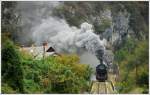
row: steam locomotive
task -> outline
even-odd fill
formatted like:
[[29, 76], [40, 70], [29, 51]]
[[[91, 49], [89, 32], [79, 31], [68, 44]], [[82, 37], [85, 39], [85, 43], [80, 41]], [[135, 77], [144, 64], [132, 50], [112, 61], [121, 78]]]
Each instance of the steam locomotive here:
[[99, 82], [103, 82], [107, 80], [108, 76], [107, 71], [108, 73], [107, 69], [107, 66], [103, 63], [103, 59], [104, 51], [103, 49], [100, 49], [96, 51], [96, 55], [100, 62], [100, 63], [96, 68], [96, 78]]
[[100, 82], [105, 82], [106, 81], [108, 77], [107, 70], [107, 66], [105, 64], [101, 63], [96, 67], [96, 79]]

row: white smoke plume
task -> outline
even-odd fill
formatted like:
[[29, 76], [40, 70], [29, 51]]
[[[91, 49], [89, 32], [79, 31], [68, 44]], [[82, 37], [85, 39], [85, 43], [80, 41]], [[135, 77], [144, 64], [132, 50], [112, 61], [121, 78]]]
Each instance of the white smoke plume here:
[[35, 1], [37, 2], [33, 1], [19, 1], [17, 2], [16, 11], [16, 15], [20, 15], [18, 16], [22, 19], [17, 23], [19, 23], [19, 27], [21, 27], [21, 28], [18, 33], [19, 37], [18, 39], [20, 43], [25, 44], [30, 40], [32, 40], [32, 27], [38, 26], [43, 20], [47, 19], [47, 18], [52, 16], [52, 13], [53, 9], [57, 7], [62, 5], [62, 3], [55, 1], [56, 2], [48, 1]]
[[103, 50], [104, 50], [104, 45], [103, 45], [101, 40], [100, 40], [98, 35], [97, 35], [93, 32], [92, 25], [85, 22], [86, 23], [82, 23], [80, 29], [79, 29], [75, 27], [71, 27], [67, 24], [65, 20], [53, 18], [51, 17], [49, 18], [43, 21], [43, 22], [37, 26], [32, 28], [33, 33], [33, 37], [37, 44], [39, 44], [41, 42], [46, 41], [52, 44], [54, 48], [55, 48], [57, 52], [61, 52], [76, 53], [81, 49], [85, 49], [90, 52], [93, 53], [97, 52], [95, 51], [100, 49]]
[[81, 24], [81, 25], [80, 29], [79, 29], [75, 27], [70, 27], [64, 19], [61, 19], [57, 17], [53, 17], [52, 14], [53, 9], [56, 7], [63, 5], [63, 3], [57, 2], [44, 2], [25, 1], [21, 2], [18, 2], [17, 6], [17, 10], [21, 15], [21, 20], [20, 24], [24, 32], [24, 36], [20, 37], [22, 41], [23, 40], [24, 41], [29, 39], [28, 36], [34, 41], [36, 45], [42, 45], [43, 41], [47, 41], [47, 42], [52, 44], [56, 50], [56, 51], [61, 52], [75, 53], [83, 51], [80, 49], [85, 49], [91, 52], [91, 53], [95, 53], [96, 50], [105, 48], [103, 47], [105, 46], [101, 43], [103, 42], [99, 40], [99, 36], [93, 33], [94, 29], [93, 31], [92, 25], [85, 22], [86, 23]]

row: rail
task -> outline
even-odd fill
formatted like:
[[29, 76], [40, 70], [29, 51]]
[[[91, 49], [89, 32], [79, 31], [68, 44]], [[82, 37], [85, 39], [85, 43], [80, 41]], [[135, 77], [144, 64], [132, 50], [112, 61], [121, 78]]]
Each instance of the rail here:
[[113, 94], [117, 93], [115, 89], [114, 88], [113, 83], [110, 81], [102, 82], [94, 81], [93, 80], [91, 89], [90, 94]]

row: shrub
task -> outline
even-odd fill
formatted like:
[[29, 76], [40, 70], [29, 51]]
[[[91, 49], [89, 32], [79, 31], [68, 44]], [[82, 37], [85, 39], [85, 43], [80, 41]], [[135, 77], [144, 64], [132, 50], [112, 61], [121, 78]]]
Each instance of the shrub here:
[[[90, 78], [91, 72], [91, 71], [90, 67], [84, 64], [80, 64], [79, 61], [79, 57], [76, 55], [64, 55], [56, 57], [51, 56], [44, 59], [44, 61], [43, 63], [43, 59], [39, 60], [32, 60], [31, 62], [30, 57], [28, 61], [27, 60], [23, 62], [24, 66], [23, 66], [24, 71], [25, 75], [24, 73], [25, 80], [30, 80], [28, 84], [28, 82], [25, 82], [25, 88], [27, 93], [38, 93], [36, 92], [43, 93], [80, 93], [82, 89], [84, 91], [88, 89], [89, 85], [88, 84]], [[26, 86], [30, 84], [30, 87]], [[32, 83], [33, 85], [33, 86], [31, 85]]]
[[[2, 51], [2, 83], [8, 83], [8, 85], [14, 89], [14, 90], [19, 89], [19, 90], [22, 94], [24, 92], [23, 85], [23, 74], [21, 60], [20, 55], [13, 43], [11, 41], [7, 40], [3, 46]], [[3, 93], [5, 93], [4, 91]]]
[[13, 90], [14, 89], [7, 84], [6, 83], [2, 83], [2, 88], [1, 89], [2, 93], [6, 93], [10, 94], [14, 93], [13, 94], [17, 93], [17, 91]]

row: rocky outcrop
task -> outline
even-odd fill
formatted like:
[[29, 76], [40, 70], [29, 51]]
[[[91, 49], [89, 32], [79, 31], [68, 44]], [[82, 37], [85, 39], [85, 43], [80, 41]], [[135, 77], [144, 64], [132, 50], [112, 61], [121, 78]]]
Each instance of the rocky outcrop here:
[[128, 12], [127, 14], [126, 10], [125, 12], [119, 12], [117, 15], [113, 16], [112, 17], [112, 23], [111, 27], [110, 27], [104, 30], [106, 31], [102, 33], [103, 36], [106, 40], [107, 38], [107, 40], [113, 48], [114, 49], [115, 49], [120, 46], [122, 42], [126, 39], [126, 37], [130, 35], [131, 33], [130, 34], [128, 33], [129, 27], [129, 20], [130, 16]]

